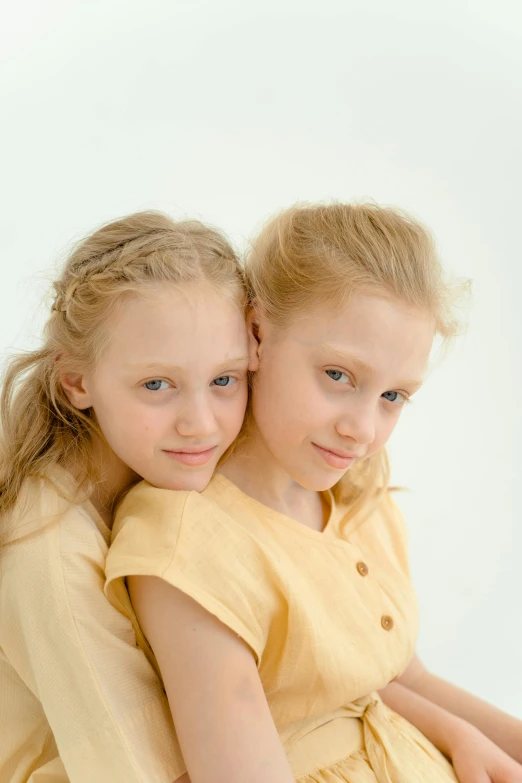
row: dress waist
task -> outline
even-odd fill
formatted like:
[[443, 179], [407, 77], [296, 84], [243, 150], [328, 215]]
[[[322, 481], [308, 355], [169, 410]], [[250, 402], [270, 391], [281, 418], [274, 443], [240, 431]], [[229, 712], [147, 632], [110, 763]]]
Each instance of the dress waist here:
[[[348, 759], [358, 751], [365, 750], [364, 758], [372, 770], [378, 783], [417, 783], [420, 779], [434, 783], [451, 783], [457, 781], [452, 766], [442, 754], [412, 725], [384, 704], [378, 693], [372, 693], [337, 711], [329, 717], [305, 723], [287, 737], [282, 737], [283, 744], [296, 779], [304, 778]], [[348, 780], [342, 776], [339, 780]]]
[[360, 699], [345, 707], [341, 708], [325, 721], [320, 719], [308, 722], [282, 741], [295, 778], [299, 778], [319, 768], [324, 769], [349, 756], [364, 747], [363, 717], [370, 706], [382, 702], [377, 693]]

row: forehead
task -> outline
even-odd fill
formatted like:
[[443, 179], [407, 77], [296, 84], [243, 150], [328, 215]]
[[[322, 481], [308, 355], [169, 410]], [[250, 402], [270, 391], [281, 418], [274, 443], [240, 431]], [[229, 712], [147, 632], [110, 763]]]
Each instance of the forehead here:
[[246, 341], [246, 331], [243, 314], [234, 302], [233, 297], [218, 291], [208, 283], [199, 282], [181, 285], [168, 284], [151, 288], [139, 295], [122, 302], [111, 325], [106, 354], [112, 359], [116, 357], [123, 360], [149, 360], [151, 356], [160, 354], [168, 356], [175, 355], [178, 360], [194, 358], [217, 351], [223, 343], [232, 345], [230, 350]]
[[398, 371], [421, 376], [428, 359], [435, 332], [433, 317], [424, 311], [414, 308], [401, 300], [360, 293], [354, 295], [342, 306], [332, 311], [320, 310], [312, 315], [293, 324], [288, 331], [289, 338], [303, 346], [326, 353], [338, 352], [356, 357], [362, 362], [387, 373]]

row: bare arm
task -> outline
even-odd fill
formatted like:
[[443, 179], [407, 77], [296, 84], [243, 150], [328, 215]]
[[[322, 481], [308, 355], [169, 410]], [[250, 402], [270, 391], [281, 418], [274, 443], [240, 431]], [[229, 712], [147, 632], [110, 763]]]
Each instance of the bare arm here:
[[158, 661], [191, 783], [294, 783], [294, 779], [267, 704], [252, 651], [240, 638], [188, 596], [159, 578], [142, 576], [128, 578], [129, 589], [137, 616]]
[[478, 729], [462, 718], [456, 716], [405, 686], [394, 681], [380, 693], [385, 703], [415, 726], [443, 753], [451, 760], [459, 783], [522, 783], [522, 767]]
[[455, 716], [459, 717], [472, 724], [519, 763], [522, 763], [522, 722], [473, 695], [430, 673], [416, 655], [402, 676], [397, 679], [399, 683]]
[[453, 748], [453, 740], [466, 726], [465, 721], [453, 715], [395, 681], [379, 692], [384, 702], [392, 709], [405, 718], [418, 729], [447, 757], [451, 759]]

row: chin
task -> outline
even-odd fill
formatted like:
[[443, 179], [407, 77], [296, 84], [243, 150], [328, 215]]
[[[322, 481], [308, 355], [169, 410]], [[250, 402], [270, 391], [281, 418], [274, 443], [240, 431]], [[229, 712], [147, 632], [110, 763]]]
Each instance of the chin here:
[[338, 483], [345, 474], [346, 473], [336, 474], [326, 474], [308, 474], [300, 476], [293, 476], [293, 479], [302, 487], [307, 490], [315, 492], [323, 492], [329, 490]]
[[190, 480], [186, 480], [182, 482], [184, 485], [175, 488], [188, 491], [202, 492], [208, 485], [213, 475], [213, 471], [205, 476], [195, 476]]
[[204, 490], [210, 481], [214, 473], [214, 469], [201, 472], [187, 473], [176, 478], [170, 480], [165, 488], [180, 491], [193, 491], [200, 492]]
[[192, 491], [201, 492], [208, 484], [215, 470], [191, 474], [187, 473], [178, 476], [166, 475], [143, 475], [142, 478], [156, 488], [173, 491]]

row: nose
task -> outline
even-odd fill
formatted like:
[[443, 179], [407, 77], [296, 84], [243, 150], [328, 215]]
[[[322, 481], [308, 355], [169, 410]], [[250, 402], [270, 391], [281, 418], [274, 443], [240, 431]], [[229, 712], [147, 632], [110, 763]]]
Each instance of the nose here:
[[178, 432], [182, 437], [195, 438], [202, 440], [215, 434], [217, 427], [216, 420], [210, 402], [204, 393], [195, 395], [188, 395], [180, 408], [178, 408], [175, 427]]
[[377, 407], [372, 400], [360, 400], [356, 402], [352, 399], [349, 411], [345, 411], [343, 415], [338, 419], [336, 426], [336, 430], [343, 438], [352, 440], [359, 445], [370, 445], [375, 440], [376, 434]]

